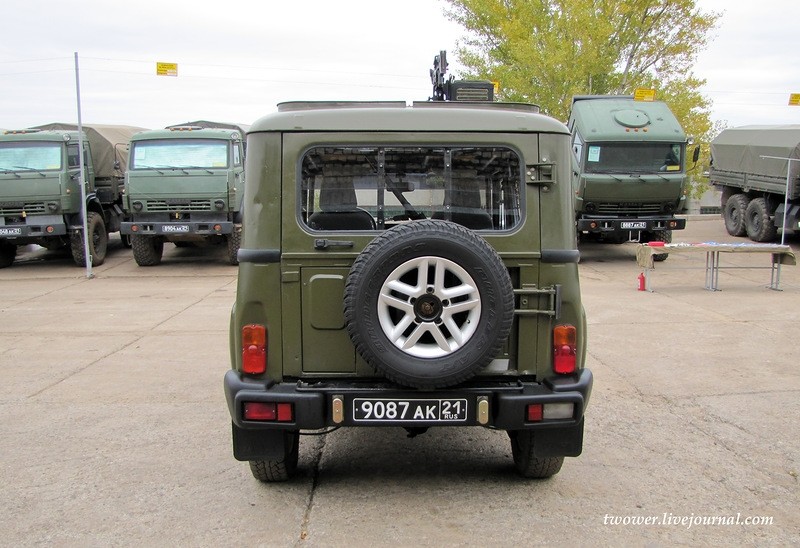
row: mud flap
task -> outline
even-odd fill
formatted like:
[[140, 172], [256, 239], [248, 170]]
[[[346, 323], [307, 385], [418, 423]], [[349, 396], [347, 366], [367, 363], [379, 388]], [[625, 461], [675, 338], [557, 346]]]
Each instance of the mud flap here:
[[574, 426], [554, 428], [548, 428], [535, 431], [533, 448], [535, 457], [539, 458], [565, 456], [576, 457], [580, 455], [582, 451], [584, 424], [584, 419], [583, 418]]

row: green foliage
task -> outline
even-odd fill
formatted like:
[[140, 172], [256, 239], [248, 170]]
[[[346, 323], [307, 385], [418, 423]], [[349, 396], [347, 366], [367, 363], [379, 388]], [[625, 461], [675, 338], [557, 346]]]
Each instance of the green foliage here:
[[707, 34], [714, 26], [720, 14], [700, 12], [694, 0], [447, 0], [446, 16], [464, 27], [469, 33], [458, 43], [457, 58], [467, 71], [461, 77], [487, 79], [500, 82], [500, 100], [537, 103], [543, 111], [560, 120], [567, 120], [572, 96], [584, 94], [633, 94], [636, 88], [655, 88], [657, 99], [667, 102], [687, 132], [699, 143], [709, 143], [714, 129], [709, 115], [710, 102], [698, 91], [705, 81], [694, 76], [691, 70], [697, 54], [707, 44]]

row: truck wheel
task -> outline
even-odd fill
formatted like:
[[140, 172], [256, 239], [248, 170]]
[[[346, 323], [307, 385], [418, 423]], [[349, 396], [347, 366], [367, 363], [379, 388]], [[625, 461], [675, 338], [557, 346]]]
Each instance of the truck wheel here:
[[162, 238], [158, 237], [150, 236], [132, 235], [131, 242], [134, 258], [138, 266], [154, 266], [160, 264], [162, 258], [164, 242]]
[[238, 252], [240, 248], [241, 242], [241, 229], [237, 230], [237, 227], [234, 227], [233, 232], [227, 236], [227, 243], [228, 255], [229, 261], [231, 265], [239, 265], [238, 256]]
[[746, 235], [745, 215], [748, 205], [749, 200], [745, 194], [740, 193], [730, 196], [724, 205], [723, 216], [726, 230], [730, 235], [738, 237]]
[[467, 228], [452, 222], [439, 220], [420, 220], [394, 227], [374, 239], [355, 260], [345, 285], [344, 314], [348, 334], [361, 357], [391, 380], [414, 388], [436, 388], [454, 385], [469, 379], [496, 356], [509, 333], [513, 315], [513, 289], [508, 271], [499, 256], [485, 240]]
[[[655, 233], [650, 241], [658, 241], [666, 243], [672, 243], [672, 231], [660, 231]], [[653, 260], [659, 262], [664, 262], [670, 254], [666, 253], [653, 254]]]
[[766, 242], [774, 240], [777, 234], [777, 229], [771, 219], [768, 207], [764, 198], [757, 198], [750, 201], [745, 212], [745, 221], [747, 234], [750, 239], [757, 242]]
[[299, 436], [297, 432], [284, 431], [283, 435], [284, 453], [283, 459], [277, 460], [253, 460], [249, 461], [251, 472], [256, 479], [263, 482], [280, 482], [289, 480], [295, 474], [297, 467], [299, 455]]
[[[88, 241], [92, 267], [102, 265], [106, 257], [108, 242], [108, 233], [102, 215], [98, 213], [89, 211], [87, 215], [87, 225], [89, 236]], [[86, 261], [83, 235], [81, 231], [75, 231], [70, 234], [70, 241], [71, 253], [74, 261], [77, 266], [84, 266]]]
[[534, 441], [535, 435], [533, 431], [527, 430], [517, 430], [508, 432], [511, 441], [512, 453], [516, 470], [522, 477], [541, 479], [548, 478], [558, 473], [563, 465], [564, 457], [542, 457], [538, 458], [534, 456]]
[[18, 246], [4, 242], [0, 242], [0, 268], [5, 268], [10, 266], [13, 264], [16, 254]]

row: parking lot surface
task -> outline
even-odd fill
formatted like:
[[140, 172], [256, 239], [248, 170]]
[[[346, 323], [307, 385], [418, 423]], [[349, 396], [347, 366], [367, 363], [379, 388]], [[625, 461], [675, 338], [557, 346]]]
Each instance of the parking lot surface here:
[[[285, 484], [261, 485], [231, 453], [230, 421], [222, 389], [222, 376], [229, 367], [228, 320], [236, 289], [236, 268], [226, 264], [225, 249], [176, 248], [168, 243], [160, 267], [138, 268], [130, 252], [114, 239], [106, 261], [89, 280], [67, 255], [32, 247], [21, 252], [14, 266], [0, 271], [0, 533], [5, 545], [109, 546], [114, 545], [364, 546], [537, 545], [631, 544], [635, 545], [800, 544], [800, 424], [797, 418], [800, 378], [796, 352], [800, 333], [800, 266], [783, 266], [780, 291], [770, 291], [769, 255], [735, 254], [722, 259], [722, 269], [717, 293], [705, 290], [702, 255], [675, 255], [655, 267], [652, 292], [638, 291], [635, 245], [582, 244], [581, 281], [589, 328], [588, 364], [596, 379], [587, 413], [583, 456], [566, 459], [562, 472], [548, 481], [521, 480], [514, 471], [506, 433], [477, 428], [440, 428], [410, 439], [402, 428], [342, 429], [326, 436], [302, 437], [299, 477]], [[673, 234], [676, 242], [745, 242], [728, 236], [718, 216], [690, 218], [687, 230]], [[800, 252], [800, 237], [789, 236], [793, 249]]]

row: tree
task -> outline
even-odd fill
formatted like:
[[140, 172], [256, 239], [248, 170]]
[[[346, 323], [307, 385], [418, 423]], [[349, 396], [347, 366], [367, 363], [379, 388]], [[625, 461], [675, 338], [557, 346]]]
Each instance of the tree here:
[[538, 104], [545, 113], [562, 120], [567, 120], [572, 96], [584, 94], [632, 94], [637, 87], [657, 89], [657, 98], [668, 103], [688, 134], [706, 143], [711, 139], [710, 101], [698, 91], [705, 81], [694, 76], [691, 70], [698, 52], [708, 43], [707, 35], [717, 22], [719, 13], [702, 13], [696, 6], [696, 0], [447, 0], [446, 16], [464, 27], [469, 33], [458, 43], [457, 59], [467, 69], [463, 77], [500, 81], [499, 99]]

